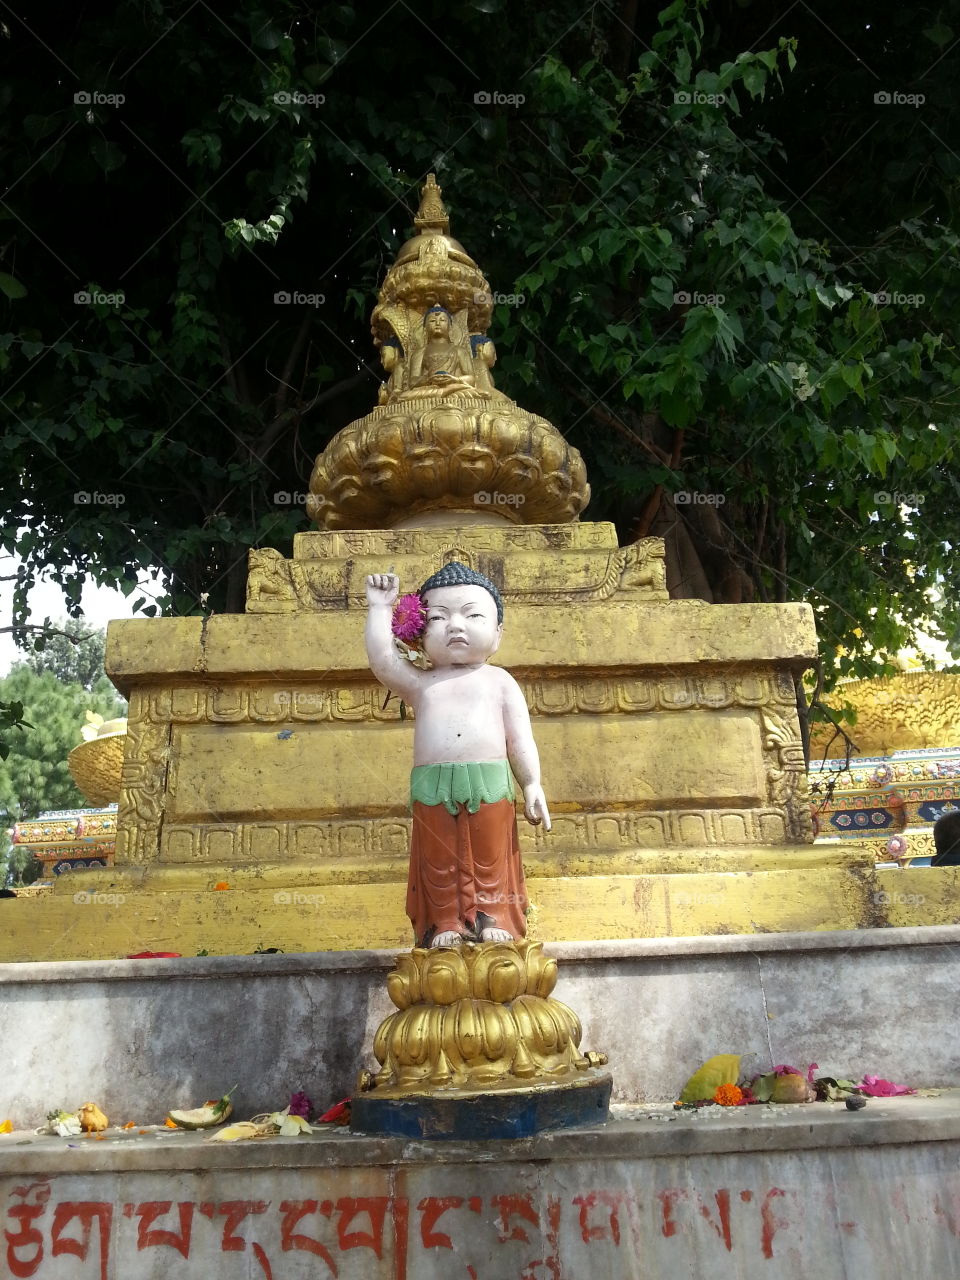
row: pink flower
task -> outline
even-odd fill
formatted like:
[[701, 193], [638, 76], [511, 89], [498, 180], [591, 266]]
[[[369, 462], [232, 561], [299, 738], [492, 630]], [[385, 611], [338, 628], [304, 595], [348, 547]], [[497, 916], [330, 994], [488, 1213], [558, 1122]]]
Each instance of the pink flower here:
[[392, 616], [392, 633], [405, 644], [415, 643], [422, 635], [426, 621], [426, 613], [419, 595], [414, 592], [399, 597], [394, 608]]
[[304, 1092], [298, 1091], [291, 1095], [288, 1111], [290, 1115], [298, 1116], [309, 1121], [311, 1114], [314, 1110], [312, 1102]]
[[860, 1091], [872, 1097], [890, 1097], [911, 1094], [915, 1094], [915, 1090], [872, 1075], [864, 1075], [862, 1082], [857, 1086]]
[[[774, 1066], [774, 1073], [779, 1076], [788, 1075], [797, 1075], [802, 1077], [804, 1073], [797, 1068], [784, 1064]], [[814, 1079], [814, 1072], [819, 1069], [818, 1064], [812, 1063], [808, 1065], [806, 1076], [808, 1083], [812, 1084]]]

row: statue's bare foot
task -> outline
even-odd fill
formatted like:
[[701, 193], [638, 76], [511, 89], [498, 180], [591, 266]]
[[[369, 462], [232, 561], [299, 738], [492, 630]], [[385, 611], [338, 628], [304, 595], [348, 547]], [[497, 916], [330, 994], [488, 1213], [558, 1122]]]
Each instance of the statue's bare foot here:
[[506, 942], [513, 941], [513, 935], [506, 931], [498, 928], [485, 928], [481, 930], [480, 937], [482, 942]]
[[430, 944], [431, 948], [448, 947], [452, 947], [460, 945], [462, 941], [461, 935], [456, 931], [444, 931], [435, 935]]

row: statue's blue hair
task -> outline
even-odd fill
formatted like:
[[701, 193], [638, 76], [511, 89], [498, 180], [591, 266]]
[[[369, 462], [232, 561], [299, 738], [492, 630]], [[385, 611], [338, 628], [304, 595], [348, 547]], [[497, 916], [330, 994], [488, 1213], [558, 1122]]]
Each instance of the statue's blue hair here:
[[469, 585], [477, 586], [486, 590], [493, 598], [497, 608], [497, 620], [500, 625], [503, 621], [503, 603], [499, 590], [488, 578], [458, 561], [450, 561], [428, 579], [421, 587], [419, 593], [422, 599], [427, 592], [436, 588]]

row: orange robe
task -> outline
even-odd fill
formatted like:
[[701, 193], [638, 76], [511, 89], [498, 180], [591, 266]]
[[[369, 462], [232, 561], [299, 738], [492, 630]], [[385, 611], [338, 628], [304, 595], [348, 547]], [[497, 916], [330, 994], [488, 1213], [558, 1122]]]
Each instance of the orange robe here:
[[525, 937], [527, 898], [513, 801], [506, 798], [480, 805], [474, 814], [462, 802], [452, 815], [444, 804], [412, 803], [413, 821], [406, 909], [414, 928], [417, 945], [428, 945], [434, 934], [454, 930], [467, 940], [479, 941], [480, 930], [489, 926], [504, 929], [517, 939]]

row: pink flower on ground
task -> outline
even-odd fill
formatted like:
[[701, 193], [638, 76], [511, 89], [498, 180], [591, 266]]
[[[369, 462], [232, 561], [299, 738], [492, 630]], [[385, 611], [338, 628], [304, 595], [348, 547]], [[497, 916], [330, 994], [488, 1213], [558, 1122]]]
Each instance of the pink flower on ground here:
[[889, 1097], [914, 1094], [916, 1090], [870, 1075], [864, 1075], [862, 1082], [857, 1086], [860, 1091], [872, 1097]]
[[292, 1094], [290, 1100], [288, 1110], [290, 1115], [298, 1116], [309, 1121], [313, 1108], [313, 1104], [305, 1092], [299, 1091]]
[[[783, 1063], [774, 1067], [774, 1073], [779, 1076], [788, 1075], [797, 1075], [802, 1077], [804, 1073], [796, 1068]], [[806, 1074], [807, 1081], [812, 1085], [815, 1071], [819, 1069], [818, 1064], [812, 1062], [808, 1067]]]
[[415, 592], [400, 596], [395, 605], [392, 616], [392, 633], [405, 644], [413, 644], [420, 638], [425, 627], [426, 613], [419, 595]]

